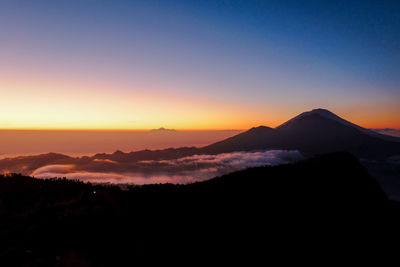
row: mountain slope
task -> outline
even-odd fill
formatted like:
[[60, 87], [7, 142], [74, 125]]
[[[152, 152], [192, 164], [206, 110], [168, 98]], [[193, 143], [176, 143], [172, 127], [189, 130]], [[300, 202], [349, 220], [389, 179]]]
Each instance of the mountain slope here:
[[210, 154], [227, 153], [237, 151], [242, 151], [261, 150], [267, 148], [274, 148], [273, 143], [275, 139], [275, 129], [269, 127], [263, 126], [255, 127], [247, 131], [226, 139], [202, 148], [201, 149], [202, 153]]

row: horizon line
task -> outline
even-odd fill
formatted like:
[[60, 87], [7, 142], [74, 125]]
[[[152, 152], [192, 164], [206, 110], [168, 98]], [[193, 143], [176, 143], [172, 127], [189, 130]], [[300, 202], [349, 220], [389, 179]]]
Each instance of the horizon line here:
[[[159, 128], [106, 128], [0, 128], [0, 131], [144, 131], [156, 131], [161, 129]], [[214, 129], [200, 128], [195, 128], [191, 129], [185, 128], [164, 128], [166, 132], [167, 131], [241, 131], [251, 129], [249, 128], [238, 129], [226, 128], [227, 129], [219, 128]]]
[[[127, 131], [136, 131], [141, 132], [156, 131], [162, 128], [166, 131], [242, 131], [249, 130], [252, 128], [260, 127], [261, 126], [268, 127], [270, 126], [262, 125], [261, 125], [241, 129], [227, 128], [218, 128], [214, 129], [200, 128], [195, 128], [191, 129], [185, 128], [166, 128], [162, 127], [158, 128], [118, 128], [0, 128], [0, 131], [122, 131], [120, 132]], [[373, 129], [384, 130], [389, 130], [391, 129], [396, 130], [400, 130], [400, 128], [394, 127], [366, 127], [360, 126], [366, 129], [375, 130]], [[274, 129], [278, 127], [270, 127]]]

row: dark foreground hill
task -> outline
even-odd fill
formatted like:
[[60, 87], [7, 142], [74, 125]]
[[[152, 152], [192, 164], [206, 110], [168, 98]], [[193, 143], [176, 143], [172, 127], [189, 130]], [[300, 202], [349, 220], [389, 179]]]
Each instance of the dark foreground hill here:
[[260, 265], [274, 262], [301, 261], [327, 263], [347, 255], [368, 259], [384, 248], [398, 249], [398, 243], [390, 243], [397, 239], [399, 210], [396, 204], [388, 200], [378, 185], [352, 155], [345, 153], [336, 153], [289, 165], [254, 168], [230, 174], [204, 182], [187, 185], [149, 185], [122, 190], [118, 187], [98, 186], [65, 180], [41, 180], [19, 176], [0, 178], [0, 266], [131, 266], [145, 262], [180, 262], [189, 266], [202, 262], [209, 265], [217, 263], [224, 264], [241, 261], [249, 265], [256, 262]]

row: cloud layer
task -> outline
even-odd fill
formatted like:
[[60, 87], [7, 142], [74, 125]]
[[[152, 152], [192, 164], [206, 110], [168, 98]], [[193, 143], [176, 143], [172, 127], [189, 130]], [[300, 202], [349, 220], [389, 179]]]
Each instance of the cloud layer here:
[[58, 164], [48, 165], [38, 168], [30, 174], [35, 177], [41, 178], [66, 177], [70, 179], [76, 179], [87, 182], [102, 183], [135, 184], [168, 183], [187, 183], [204, 180], [231, 172], [252, 167], [283, 164], [294, 162], [303, 158], [301, 154], [297, 151], [270, 150], [259, 152], [242, 152], [226, 153], [214, 155], [197, 155], [175, 159], [176, 160], [143, 161], [132, 163], [113, 162], [93, 160], [92, 164], [87, 164], [82, 166], [75, 164], [68, 164], [62, 165]]
[[374, 130], [376, 132], [387, 135], [395, 136], [396, 137], [400, 137], [400, 129], [396, 129], [387, 128], [383, 129], [371, 129]]

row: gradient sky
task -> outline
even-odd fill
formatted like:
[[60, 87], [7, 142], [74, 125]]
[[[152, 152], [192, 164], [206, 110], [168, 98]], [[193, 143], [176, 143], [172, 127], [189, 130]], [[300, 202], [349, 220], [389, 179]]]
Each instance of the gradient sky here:
[[214, 1], [202, 0], [163, 1], [147, 0], [140, 1], [104, 0], [0, 0], [0, 128], [15, 129], [71, 128], [104, 129], [142, 129], [163, 127], [181, 129], [243, 129], [259, 125], [277, 126], [297, 114], [313, 108], [322, 107], [363, 126], [376, 128], [387, 127], [400, 128], [400, 1]]

